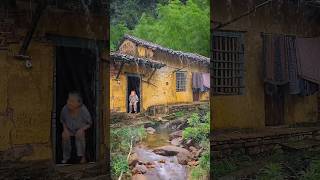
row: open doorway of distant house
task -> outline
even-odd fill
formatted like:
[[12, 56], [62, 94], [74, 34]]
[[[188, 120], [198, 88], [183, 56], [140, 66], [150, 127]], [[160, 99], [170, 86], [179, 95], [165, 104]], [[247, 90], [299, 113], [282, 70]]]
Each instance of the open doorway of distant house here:
[[[95, 161], [96, 157], [96, 132], [95, 125], [97, 121], [96, 110], [97, 106], [95, 94], [96, 89], [95, 78], [97, 76], [96, 67], [96, 55], [91, 50], [87, 49], [71, 47], [63, 47], [61, 46], [56, 48], [55, 78], [55, 107], [54, 109], [56, 114], [55, 123], [55, 157], [56, 163], [61, 163], [63, 155], [62, 148], [62, 138], [63, 126], [60, 120], [60, 114], [61, 110], [66, 103], [68, 96], [68, 92], [75, 91], [79, 92], [83, 99], [83, 103], [87, 108], [91, 115], [93, 123], [91, 127], [86, 132], [86, 153], [85, 153], [87, 161]], [[75, 139], [72, 136], [71, 141], [72, 148], [70, 163], [79, 163], [80, 159], [76, 153]]]
[[140, 75], [136, 74], [127, 74], [127, 93], [126, 97], [127, 101], [127, 112], [131, 111], [130, 110], [129, 103], [129, 96], [131, 92], [131, 91], [135, 91], [139, 99], [139, 101], [137, 105], [137, 112], [140, 112], [141, 104], [141, 83]]

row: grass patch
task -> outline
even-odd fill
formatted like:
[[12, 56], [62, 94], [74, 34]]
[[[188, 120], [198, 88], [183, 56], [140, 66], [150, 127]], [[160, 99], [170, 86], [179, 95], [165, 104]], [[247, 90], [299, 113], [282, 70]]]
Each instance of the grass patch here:
[[114, 179], [118, 179], [117, 178], [121, 173], [122, 172], [126, 174], [129, 170], [129, 166], [127, 160], [127, 156], [129, 152], [131, 143], [132, 140], [133, 145], [140, 141], [146, 136], [146, 132], [143, 126], [140, 127], [129, 127], [119, 128], [111, 130], [111, 138], [110, 136], [111, 141], [110, 145], [111, 161], [111, 174]]
[[185, 113], [184, 111], [178, 111], [176, 112], [175, 113], [175, 117], [182, 117], [186, 114]]

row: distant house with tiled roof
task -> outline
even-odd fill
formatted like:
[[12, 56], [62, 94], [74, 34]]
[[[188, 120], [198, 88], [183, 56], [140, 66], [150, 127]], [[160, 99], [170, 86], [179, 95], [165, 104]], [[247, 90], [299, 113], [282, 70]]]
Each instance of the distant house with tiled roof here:
[[[119, 112], [128, 112], [128, 97], [131, 90], [135, 90], [139, 96], [140, 102], [138, 106], [138, 111], [145, 111], [150, 107], [156, 105], [163, 105], [185, 103], [190, 103], [200, 101], [209, 101], [209, 95], [208, 86], [209, 78], [209, 69], [210, 59], [201, 55], [193, 53], [179, 51], [167, 48], [151, 42], [146, 41], [130, 35], [124, 35], [124, 36], [116, 52], [111, 52], [111, 63], [110, 92], [110, 106], [112, 111]], [[195, 83], [199, 83], [197, 87], [196, 88]], [[197, 81], [195, 77], [199, 79]]]

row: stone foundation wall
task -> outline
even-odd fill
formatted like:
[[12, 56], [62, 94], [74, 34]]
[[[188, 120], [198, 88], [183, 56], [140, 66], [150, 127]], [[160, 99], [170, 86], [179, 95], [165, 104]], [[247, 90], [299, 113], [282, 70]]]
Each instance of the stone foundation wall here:
[[282, 143], [292, 141], [297, 141], [305, 139], [320, 139], [320, 130], [315, 130], [311, 131], [303, 131], [288, 133], [271, 135], [265, 136], [245, 138], [233, 139], [227, 139], [213, 140], [211, 144], [211, 151], [212, 155], [215, 159], [219, 159], [227, 157], [233, 154], [238, 153], [248, 155], [256, 155], [262, 153], [270, 152], [276, 148], [279, 148], [279, 144]]
[[201, 103], [195, 103], [185, 104], [167, 105], [157, 105], [149, 107], [145, 113], [148, 115], [155, 116], [155, 115], [164, 114], [169, 114], [181, 111], [186, 111], [191, 112], [196, 111], [200, 109], [209, 109], [209, 102], [203, 102]]

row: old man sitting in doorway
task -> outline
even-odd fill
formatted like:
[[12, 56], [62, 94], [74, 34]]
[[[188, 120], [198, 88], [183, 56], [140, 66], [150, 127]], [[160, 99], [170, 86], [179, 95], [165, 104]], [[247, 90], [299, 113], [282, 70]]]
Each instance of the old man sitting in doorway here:
[[129, 97], [129, 113], [132, 113], [132, 106], [135, 114], [136, 112], [137, 114], [137, 104], [139, 100], [139, 99], [135, 91], [133, 90], [132, 90]]
[[68, 99], [66, 105], [62, 109], [60, 116], [61, 123], [63, 124], [62, 142], [63, 154], [63, 158], [62, 163], [67, 163], [70, 158], [71, 154], [71, 136], [75, 136], [75, 142], [76, 146], [77, 154], [81, 159], [81, 163], [86, 163], [85, 152], [86, 143], [85, 140], [85, 131], [91, 126], [92, 122], [90, 113], [86, 107], [83, 103], [82, 99], [79, 93], [75, 92], [71, 92], [73, 93], [69, 93]]

